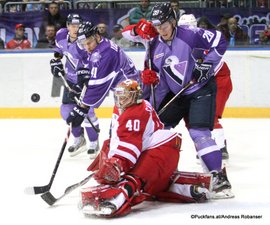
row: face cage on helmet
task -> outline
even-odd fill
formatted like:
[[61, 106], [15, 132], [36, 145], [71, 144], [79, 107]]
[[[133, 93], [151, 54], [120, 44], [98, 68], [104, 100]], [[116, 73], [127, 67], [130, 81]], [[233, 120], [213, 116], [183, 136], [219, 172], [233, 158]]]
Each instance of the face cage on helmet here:
[[127, 90], [123, 87], [117, 87], [115, 91], [114, 92], [114, 96], [115, 104], [117, 107], [118, 108], [122, 110], [122, 111], [131, 106], [135, 104], [137, 104], [138, 92], [136, 91], [129, 91]]

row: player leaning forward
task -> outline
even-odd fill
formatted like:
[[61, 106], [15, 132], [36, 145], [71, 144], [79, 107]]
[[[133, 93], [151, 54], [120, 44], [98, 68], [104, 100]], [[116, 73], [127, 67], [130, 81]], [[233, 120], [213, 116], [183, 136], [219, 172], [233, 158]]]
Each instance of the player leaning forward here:
[[[231, 190], [231, 185], [227, 178], [225, 167], [222, 171], [222, 158], [220, 149], [210, 135], [214, 124], [216, 97], [216, 85], [214, 77], [214, 71], [221, 65], [221, 59], [226, 50], [227, 43], [220, 31], [199, 29], [196, 30], [177, 26], [175, 14], [169, 3], [163, 3], [154, 5], [152, 10], [151, 23], [147, 21], [142, 21], [130, 29], [126, 29], [123, 34], [126, 38], [133, 39], [137, 41], [146, 42], [146, 39], [152, 38], [148, 45], [150, 48], [146, 57], [148, 63], [150, 56], [151, 65], [151, 69], [147, 68], [142, 72], [141, 77], [144, 84], [144, 92], [150, 91], [150, 84], [155, 86], [156, 106], [156, 110], [160, 110], [164, 105], [192, 80], [196, 82], [167, 107], [165, 111], [160, 115], [160, 119], [165, 125], [168, 128], [177, 126], [183, 117], [187, 123], [188, 130], [196, 148], [197, 153], [202, 159], [206, 172], [210, 172], [214, 175], [213, 188], [216, 193], [216, 198], [230, 198], [234, 196]], [[202, 63], [200, 60], [205, 49], [209, 52]], [[158, 34], [157, 36], [153, 30], [153, 24]], [[149, 102], [153, 102], [152, 95]]]
[[[66, 120], [69, 114], [76, 105], [75, 97], [79, 98], [81, 90], [77, 84], [78, 82], [77, 75], [76, 73], [77, 69], [82, 67], [82, 61], [83, 57], [87, 54], [85, 50], [80, 47], [77, 42], [77, 34], [79, 26], [82, 22], [82, 18], [77, 14], [69, 14], [67, 18], [67, 28], [63, 28], [58, 31], [56, 35], [56, 48], [54, 49], [55, 53], [54, 54], [55, 58], [50, 61], [52, 74], [56, 77], [62, 76], [65, 77], [70, 88], [76, 92], [74, 92], [69, 90], [65, 87], [62, 100], [61, 110], [61, 114], [62, 118]], [[84, 128], [80, 126], [73, 126], [71, 131], [73, 135], [75, 140], [73, 145], [69, 147], [70, 156], [74, 156], [80, 153], [86, 149], [86, 141], [84, 137]], [[98, 150], [98, 135], [93, 127], [89, 123], [87, 119], [85, 119], [85, 128], [88, 137], [90, 141], [88, 151], [89, 154], [96, 153]], [[88, 115], [94, 125], [98, 128], [99, 124], [98, 120], [93, 109], [88, 112]], [[61, 60], [64, 56], [66, 57], [65, 70]]]
[[204, 202], [211, 196], [208, 190], [211, 180], [211, 176], [197, 173], [183, 173], [175, 172], [177, 169], [181, 144], [181, 136], [174, 131], [168, 130], [163, 130], [164, 126], [159, 119], [154, 109], [148, 101], [141, 99], [141, 91], [140, 87], [136, 81], [129, 79], [120, 83], [116, 88], [114, 92], [115, 105], [112, 118], [111, 131], [111, 136], [109, 140], [105, 141], [99, 156], [95, 160], [89, 167], [88, 170], [97, 171], [94, 177], [100, 185], [94, 187], [84, 188], [82, 191], [82, 210], [85, 215], [96, 215], [110, 217], [123, 216], [130, 212], [131, 207], [146, 200], [155, 200], [187, 203]]
[[90, 109], [99, 107], [108, 95], [110, 90], [114, 90], [117, 84], [125, 79], [130, 78], [137, 80], [139, 76], [139, 73], [132, 62], [120, 47], [115, 44], [111, 41], [105, 38], [100, 35], [97, 26], [96, 26], [90, 22], [86, 22], [81, 24], [78, 31], [78, 41], [86, 51], [87, 55], [82, 62], [84, 67], [77, 71], [78, 78], [80, 85], [84, 85], [86, 87], [86, 91], [80, 104], [76, 105], [66, 120], [68, 124], [72, 123], [72, 126], [79, 127]]

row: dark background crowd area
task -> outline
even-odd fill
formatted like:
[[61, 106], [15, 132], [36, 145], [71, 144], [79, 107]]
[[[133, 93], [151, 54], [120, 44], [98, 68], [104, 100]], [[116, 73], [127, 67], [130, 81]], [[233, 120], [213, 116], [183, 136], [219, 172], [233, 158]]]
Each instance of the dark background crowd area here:
[[[130, 24], [137, 23], [140, 18], [149, 19], [152, 6], [157, 3], [165, 1], [143, 0], [136, 1], [126, 0], [119, 0], [113, 1], [105, 0], [101, 1], [81, 0], [62, 0], [56, 1], [34, 0], [14, 0], [10, 1], [0, 0], [0, 49], [31, 49], [35, 48], [42, 49], [49, 49], [54, 48], [56, 32], [61, 28], [66, 27], [66, 18], [69, 13], [79, 13], [83, 19], [93, 22], [98, 26], [101, 34], [124, 48], [142, 48], [140, 44], [135, 44], [123, 39], [121, 32], [124, 27]], [[229, 47], [267, 47], [270, 43], [270, 0], [199, 0], [195, 1], [189, 0], [184, 1], [170, 0], [171, 3], [175, 10], [178, 17], [184, 14], [194, 14], [197, 19], [203, 18], [226, 36]]]

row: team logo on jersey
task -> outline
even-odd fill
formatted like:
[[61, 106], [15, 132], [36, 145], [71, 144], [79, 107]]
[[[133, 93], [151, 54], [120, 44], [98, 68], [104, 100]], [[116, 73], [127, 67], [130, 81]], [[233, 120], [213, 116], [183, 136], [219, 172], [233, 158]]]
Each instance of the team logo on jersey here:
[[169, 56], [165, 61], [165, 65], [163, 65], [163, 69], [168, 76], [170, 76], [173, 80], [181, 85], [183, 84], [183, 82], [187, 67], [187, 61], [180, 62], [178, 58], [177, 57], [173, 55], [174, 56]]
[[90, 60], [91, 62], [96, 63], [99, 61], [100, 61], [101, 57], [100, 53], [99, 52], [95, 52], [91, 55]]

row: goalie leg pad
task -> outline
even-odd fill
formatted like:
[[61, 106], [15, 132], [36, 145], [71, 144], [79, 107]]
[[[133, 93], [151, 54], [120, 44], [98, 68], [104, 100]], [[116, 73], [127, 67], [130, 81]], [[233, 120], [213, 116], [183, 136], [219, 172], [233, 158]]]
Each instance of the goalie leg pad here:
[[195, 172], [187, 172], [181, 171], [177, 171], [173, 174], [172, 179], [172, 183], [183, 184], [185, 184], [198, 185], [208, 189], [210, 191], [212, 191], [212, 174]]
[[173, 174], [172, 179], [172, 183], [169, 188], [167, 192], [163, 192], [157, 195], [157, 199], [161, 201], [178, 202], [188, 203], [201, 202], [205, 202], [213, 196], [210, 192], [212, 188], [212, 175], [210, 174], [191, 172], [180, 172], [178, 171]]

